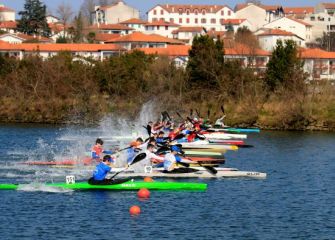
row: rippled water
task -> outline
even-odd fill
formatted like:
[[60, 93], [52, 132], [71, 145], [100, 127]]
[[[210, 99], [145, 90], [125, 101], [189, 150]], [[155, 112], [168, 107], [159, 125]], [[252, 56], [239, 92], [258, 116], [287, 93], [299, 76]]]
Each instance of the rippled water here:
[[[150, 200], [143, 202], [138, 200], [135, 192], [61, 192], [55, 193], [35, 191], [0, 191], [0, 239], [176, 239], [335, 239], [335, 133], [272, 132], [263, 132], [258, 135], [249, 135], [248, 143], [257, 147], [227, 154], [227, 166], [239, 168], [241, 170], [254, 170], [268, 173], [268, 178], [264, 180], [232, 179], [208, 180], [208, 190], [204, 192], [152, 192]], [[72, 144], [57, 140], [69, 132], [58, 127], [30, 125], [0, 125], [0, 183], [58, 181], [62, 181], [67, 173], [73, 173], [83, 180], [91, 174], [81, 169], [61, 169], [24, 166], [18, 163], [27, 160], [43, 160], [54, 159], [70, 152]], [[128, 211], [129, 207], [136, 204], [142, 208], [142, 214], [137, 217], [130, 217]], [[89, 141], [96, 137], [92, 132]]]

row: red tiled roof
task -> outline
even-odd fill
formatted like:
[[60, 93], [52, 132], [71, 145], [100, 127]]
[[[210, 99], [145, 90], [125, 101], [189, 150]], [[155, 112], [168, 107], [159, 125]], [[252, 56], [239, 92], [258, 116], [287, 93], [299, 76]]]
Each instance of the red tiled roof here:
[[302, 20], [290, 17], [285, 17], [291, 20], [295, 21], [306, 26], [311, 27], [312, 25], [303, 21]]
[[189, 55], [189, 51], [191, 48], [191, 46], [187, 45], [169, 45], [165, 48], [139, 48], [138, 50], [142, 51], [147, 54], [153, 54], [171, 56], [187, 56]]
[[150, 42], [161, 43], [180, 44], [184, 44], [183, 42], [173, 39], [168, 38], [157, 34], [146, 34], [139, 32], [135, 32], [131, 34], [125, 35], [116, 39], [110, 40], [112, 41], [106, 41], [109, 42], [113, 43], [132, 42]]
[[314, 7], [283, 7], [284, 13], [287, 14], [310, 14], [314, 13]]
[[224, 31], [219, 31], [209, 30], [208, 32], [207, 30], [207, 35], [213, 38], [217, 38], [218, 37], [223, 38], [225, 36], [226, 32]]
[[[258, 49], [252, 50], [248, 47], [242, 44], [236, 43], [233, 41], [229, 39], [225, 39], [224, 42], [224, 46], [225, 54], [228, 55], [236, 55], [243, 56], [248, 55], [267, 56], [271, 56], [270, 52], [265, 51], [261, 49]], [[137, 49], [146, 53], [147, 54], [154, 54], [172, 56], [187, 56], [189, 55], [189, 51], [191, 48], [191, 46], [185, 45], [170, 45], [166, 48], [143, 48]]]
[[239, 25], [245, 21], [247, 19], [223, 19], [223, 21], [221, 21], [221, 24], [224, 25], [232, 24], [233, 25]]
[[5, 36], [11, 36], [16, 37], [22, 39], [22, 41], [38, 40], [40, 42], [50, 42], [54, 41], [52, 39], [40, 36], [34, 36], [21, 33], [16, 33], [14, 34], [10, 33], [6, 33], [2, 35], [0, 35], [0, 37]]
[[300, 49], [300, 54], [301, 58], [308, 59], [335, 59], [335, 52], [328, 52], [318, 48], [308, 49], [302, 49], [304, 48]]
[[12, 9], [4, 6], [0, 6], [0, 12], [14, 12], [16, 11]]
[[202, 10], [205, 10], [207, 14], [208, 13], [215, 13], [226, 7], [230, 9], [231, 8], [226, 5], [197, 5], [191, 4], [193, 5], [170, 4], [161, 4], [157, 6], [159, 6], [166, 10], [167, 12], [172, 13], [178, 13], [181, 11], [182, 13], [186, 13], [186, 11], [190, 10], [190, 13], [194, 13], [196, 9], [197, 10], [198, 10], [200, 14]]
[[189, 27], [180, 27], [172, 32], [174, 34], [181, 32], [195, 32], [200, 33], [205, 30], [204, 29], [203, 27], [192, 26], [194, 27], [191, 26]]
[[335, 3], [322, 3], [325, 9], [335, 9]]
[[95, 25], [89, 26], [89, 29], [102, 30], [134, 30], [134, 29], [122, 24], [98, 24], [100, 25]]
[[179, 26], [180, 26], [180, 25], [170, 22], [160, 20], [158, 21], [154, 21], [146, 23], [145, 26], [177, 26], [175, 27]]
[[30, 51], [51, 52], [67, 51], [76, 52], [89, 52], [110, 51], [115, 51], [124, 50], [124, 49], [117, 45], [113, 44], [30, 44], [26, 43], [20, 44], [6, 44], [0, 43], [0, 50], [15, 50]]
[[95, 40], [99, 41], [103, 41], [103, 42], [118, 38], [122, 35], [118, 34], [115, 34], [101, 33], [96, 33], [95, 38]]
[[141, 19], [133, 18], [131, 19], [129, 19], [125, 21], [120, 22], [120, 24], [144, 24], [148, 23], [148, 22]]
[[259, 4], [261, 5], [250, 4], [244, 3], [246, 4], [237, 4], [235, 7], [235, 11], [238, 11], [243, 9], [249, 6], [250, 5], [254, 5], [264, 9], [264, 10], [269, 11], [275, 11], [282, 6], [278, 5], [265, 5]]
[[4, 21], [0, 22], [0, 28], [9, 29], [16, 29], [17, 25], [17, 22], [15, 21]]
[[284, 36], [294, 36], [296, 35], [291, 32], [286, 31], [279, 29], [264, 29], [266, 30], [262, 33], [257, 35], [260, 36], [267, 36], [271, 35]]

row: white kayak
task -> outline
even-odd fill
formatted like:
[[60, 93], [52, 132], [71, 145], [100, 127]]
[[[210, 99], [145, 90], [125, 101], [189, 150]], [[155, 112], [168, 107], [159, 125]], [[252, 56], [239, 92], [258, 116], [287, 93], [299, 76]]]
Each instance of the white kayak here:
[[245, 134], [231, 134], [220, 132], [205, 132], [207, 133], [203, 133], [202, 135], [209, 139], [222, 139], [226, 140], [233, 139], [247, 139], [247, 135]]
[[209, 141], [205, 140], [199, 140], [201, 141], [187, 142], [179, 143], [182, 145], [183, 149], [208, 149], [225, 150], [238, 150], [238, 147], [234, 145], [218, 144], [211, 144]]
[[149, 173], [138, 173], [132, 172], [134, 173], [128, 172], [121, 173], [117, 176], [122, 177], [155, 177], [162, 178], [160, 177], [169, 178], [244, 178], [265, 179], [268, 175], [265, 173], [250, 171], [234, 171], [230, 170], [226, 171], [219, 171], [215, 174], [210, 173], [206, 170], [188, 173], [165, 173], [161, 171], [156, 171], [156, 170]]

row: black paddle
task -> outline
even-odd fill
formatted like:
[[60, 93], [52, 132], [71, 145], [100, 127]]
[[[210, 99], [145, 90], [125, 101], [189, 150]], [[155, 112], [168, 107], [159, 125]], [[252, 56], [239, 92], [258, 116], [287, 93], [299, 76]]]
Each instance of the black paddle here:
[[123, 172], [127, 169], [130, 168], [128, 167], [146, 158], [146, 153], [141, 153], [137, 155], [134, 159], [129, 165], [129, 166], [113, 175], [110, 179], [113, 179], [114, 178], [119, 174]]
[[[213, 175], [216, 175], [218, 171], [213, 167], [209, 166], [205, 166], [203, 165], [199, 162], [196, 163], [200, 164], [198, 165], [204, 168], [210, 173]], [[187, 159], [193, 161], [191, 159], [185, 158]]]

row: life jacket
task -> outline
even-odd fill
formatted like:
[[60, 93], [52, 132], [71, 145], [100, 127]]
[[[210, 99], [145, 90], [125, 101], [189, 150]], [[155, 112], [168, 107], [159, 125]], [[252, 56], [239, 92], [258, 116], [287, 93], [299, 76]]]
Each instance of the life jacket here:
[[92, 156], [95, 156], [93, 155], [98, 156], [100, 157], [103, 151], [103, 148], [101, 146], [95, 145], [94, 145], [92, 149]]

